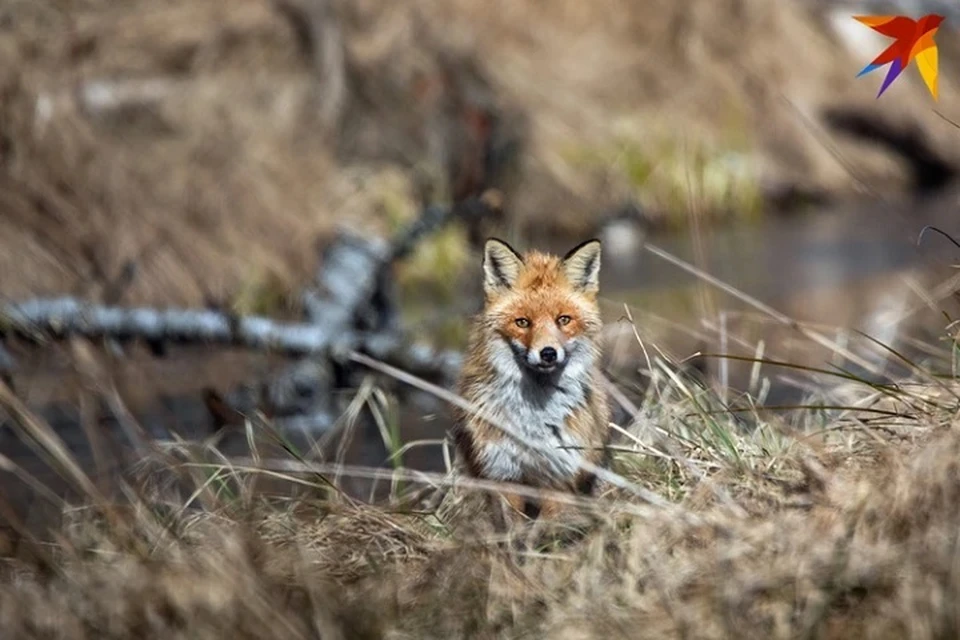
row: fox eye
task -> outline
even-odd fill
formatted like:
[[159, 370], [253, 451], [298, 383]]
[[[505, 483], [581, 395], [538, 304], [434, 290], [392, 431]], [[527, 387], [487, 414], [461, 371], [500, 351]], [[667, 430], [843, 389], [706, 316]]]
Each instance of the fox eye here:
[[572, 318], [568, 315], [562, 315], [557, 318], [557, 323], [562, 326], [569, 324], [572, 320]]
[[523, 328], [527, 328], [531, 325], [529, 319], [521, 317], [516, 319], [515, 322], [516, 326]]

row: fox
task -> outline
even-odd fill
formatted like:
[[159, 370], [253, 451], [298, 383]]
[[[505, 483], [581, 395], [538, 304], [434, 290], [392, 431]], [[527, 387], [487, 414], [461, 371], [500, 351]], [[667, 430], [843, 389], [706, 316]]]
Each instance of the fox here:
[[[523, 256], [505, 241], [491, 237], [484, 242], [482, 268], [484, 303], [481, 311], [474, 317], [457, 389], [460, 396], [479, 411], [458, 410], [452, 433], [457, 458], [466, 474], [484, 480], [500, 481], [588, 495], [595, 491], [596, 475], [580, 467], [583, 460], [599, 467], [608, 466], [611, 413], [600, 370], [602, 321], [598, 302], [601, 244], [598, 239], [585, 240], [561, 257], [532, 249]], [[509, 491], [503, 495], [510, 510], [532, 519], [557, 517], [563, 509], [556, 500], [530, 500]], [[535, 451], [490, 422], [496, 422], [540, 447]], [[494, 513], [503, 526], [502, 511]]]

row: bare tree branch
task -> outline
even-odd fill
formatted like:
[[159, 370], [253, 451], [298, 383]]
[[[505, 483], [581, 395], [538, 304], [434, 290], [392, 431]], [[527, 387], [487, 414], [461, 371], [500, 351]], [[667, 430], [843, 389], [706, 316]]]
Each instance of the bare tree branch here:
[[0, 330], [37, 343], [44, 336], [62, 338], [73, 335], [93, 338], [138, 339], [179, 343], [207, 343], [273, 350], [292, 355], [314, 354], [325, 350], [331, 338], [322, 327], [311, 324], [280, 324], [263, 317], [233, 317], [221, 312], [204, 310], [128, 308], [95, 305], [64, 297], [53, 299], [36, 299], [17, 304], [0, 305]]
[[[257, 350], [269, 350], [292, 356], [310, 356], [327, 352], [331, 338], [324, 328], [313, 324], [287, 324], [260, 317], [235, 318], [218, 311], [177, 309], [125, 308], [99, 305], [65, 297], [52, 299], [36, 299], [17, 304], [0, 304], [0, 334], [36, 343], [50, 339], [63, 340], [75, 336], [113, 340], [140, 340], [239, 347]], [[222, 400], [219, 413], [237, 418], [260, 408], [267, 410], [275, 426], [286, 432], [303, 432], [319, 435], [334, 427], [338, 413], [332, 403], [327, 359], [307, 358], [288, 367], [262, 387], [239, 388], [224, 398], [205, 398], [209, 406]], [[460, 367], [461, 356], [458, 352], [437, 350], [425, 344], [402, 345], [372, 334], [362, 341], [357, 350], [421, 377], [447, 385], [451, 383]], [[0, 373], [9, 385], [9, 374], [15, 371], [15, 361], [0, 343]], [[344, 361], [355, 351], [351, 349], [342, 353]], [[265, 401], [269, 406], [259, 406]]]
[[[45, 336], [63, 338], [72, 335], [94, 338], [134, 339], [178, 343], [205, 343], [275, 351], [289, 355], [313, 355], [327, 352], [334, 341], [343, 336], [337, 334], [350, 325], [357, 308], [370, 298], [376, 285], [376, 272], [393, 260], [407, 255], [421, 238], [451, 219], [456, 212], [449, 209], [431, 208], [392, 244], [345, 235], [327, 255], [319, 275], [319, 285], [328, 295], [323, 300], [312, 291], [307, 312], [310, 323], [281, 323], [268, 318], [255, 316], [236, 316], [215, 310], [131, 308], [91, 304], [69, 297], [30, 300], [19, 303], [0, 304], [0, 332], [38, 343]], [[395, 354], [392, 340], [381, 334], [368, 334], [367, 340], [373, 353], [383, 359]], [[412, 363], [423, 363], [436, 357], [429, 349], [421, 347], [404, 356]]]
[[[222, 312], [209, 310], [129, 308], [91, 304], [68, 297], [49, 299], [35, 299], [19, 303], [0, 304], [0, 332], [32, 342], [40, 342], [45, 338], [64, 339], [71, 336], [125, 340], [137, 339], [178, 343], [209, 344], [271, 351], [294, 356], [311, 355], [326, 352], [332, 338], [320, 325], [300, 323], [282, 323], [259, 316], [234, 317]], [[372, 336], [362, 344], [363, 350], [380, 359], [418, 371], [446, 377], [454, 373], [459, 366], [459, 353], [437, 351], [425, 345], [418, 345], [397, 349], [392, 341], [378, 340], [378, 336]], [[11, 369], [14, 363], [6, 350], [0, 350], [0, 366]]]
[[[258, 316], [241, 317], [219, 310], [131, 308], [96, 304], [69, 297], [30, 300], [19, 303], [0, 303], [0, 337], [13, 337], [35, 343], [74, 336], [112, 341], [141, 340], [153, 346], [170, 343], [218, 345], [272, 351], [301, 359], [252, 389], [238, 389], [222, 398], [208, 395], [206, 402], [213, 418], [221, 422], [263, 408], [282, 429], [319, 434], [334, 426], [338, 413], [332, 399], [337, 388], [347, 386], [355, 368], [350, 356], [361, 352], [418, 376], [445, 386], [451, 384], [460, 367], [460, 353], [435, 350], [427, 345], [405, 345], [389, 265], [409, 255], [422, 239], [456, 218], [476, 218], [500, 206], [499, 194], [490, 191], [482, 197], [469, 199], [454, 207], [427, 207], [421, 216], [389, 242], [344, 232], [325, 249], [314, 283], [303, 295], [305, 323], [285, 323]], [[0, 351], [0, 371], [12, 372], [15, 363], [6, 351]]]
[[335, 337], [345, 340], [353, 328], [353, 322], [361, 307], [369, 302], [374, 295], [381, 269], [389, 260], [389, 245], [381, 239], [368, 239], [344, 231], [325, 251], [316, 277], [315, 284], [304, 292], [302, 300], [307, 319], [322, 329], [325, 336], [325, 348]]
[[[391, 283], [386, 267], [410, 254], [419, 242], [455, 219], [468, 220], [482, 216], [500, 207], [502, 198], [498, 192], [491, 190], [480, 197], [468, 199], [453, 207], [428, 206], [415, 221], [401, 231], [388, 243], [380, 239], [372, 239], [345, 232], [325, 250], [313, 285], [303, 293], [302, 301], [307, 319], [322, 328], [328, 344], [340, 353], [359, 346], [362, 341], [357, 330], [380, 333], [379, 341], [399, 340], [400, 330]], [[365, 317], [364, 327], [354, 326], [360, 315]], [[322, 346], [311, 354], [323, 351]]]

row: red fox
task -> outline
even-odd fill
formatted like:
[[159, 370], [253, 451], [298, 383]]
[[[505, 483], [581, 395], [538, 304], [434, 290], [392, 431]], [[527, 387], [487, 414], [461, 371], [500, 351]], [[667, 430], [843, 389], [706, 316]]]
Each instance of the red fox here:
[[[601, 322], [598, 300], [601, 243], [597, 240], [584, 241], [561, 258], [532, 250], [523, 257], [506, 243], [493, 237], [485, 242], [483, 261], [484, 310], [476, 317], [457, 391], [491, 422], [501, 424], [527, 441], [540, 445], [541, 452], [532, 449], [472, 412], [460, 411], [453, 432], [458, 458], [468, 474], [482, 479], [520, 483], [528, 486], [592, 494], [596, 476], [580, 468], [581, 460], [603, 467], [608, 463], [607, 446], [610, 435], [610, 411], [599, 368]], [[530, 517], [557, 515], [560, 509], [556, 502], [545, 500], [538, 504], [511, 493], [505, 496], [510, 507]]]

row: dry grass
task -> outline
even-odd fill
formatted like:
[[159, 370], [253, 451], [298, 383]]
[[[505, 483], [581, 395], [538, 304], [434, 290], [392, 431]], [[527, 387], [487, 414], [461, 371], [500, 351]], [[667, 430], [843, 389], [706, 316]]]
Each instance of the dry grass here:
[[[419, 0], [413, 4], [445, 26], [445, 37], [468, 51], [476, 51], [501, 95], [531, 114], [531, 148], [523, 163], [523, 189], [514, 199], [518, 218], [540, 221], [545, 210], [573, 233], [581, 233], [598, 209], [617, 204], [625, 196], [635, 196], [655, 213], [709, 217], [746, 215], [760, 186], [791, 184], [850, 194], [859, 178], [870, 188], [885, 190], [901, 181], [894, 159], [829, 133], [820, 122], [819, 109], [841, 105], [861, 109], [896, 123], [914, 122], [932, 138], [952, 135], [949, 123], [936, 123], [920, 84], [907, 85], [878, 109], [875, 84], [851, 81], [861, 67], [860, 52], [852, 53], [806, 2], [737, 0], [727, 2], [654, 0], [640, 5], [624, 0], [608, 0], [588, 6], [575, 0], [556, 0], [548, 3], [499, 1], [493, 2]], [[952, 47], [944, 57], [958, 55]]]
[[[790, 419], [726, 410], [717, 396], [655, 360], [654, 382], [619, 442], [613, 470], [629, 482], [651, 489], [670, 501], [670, 507], [650, 506], [624, 490], [604, 487], [596, 499], [578, 501], [561, 522], [518, 524], [508, 541], [495, 536], [481, 510], [483, 485], [462, 478], [405, 472], [405, 491], [416, 491], [423, 481], [455, 485], [435, 510], [414, 510], [400, 493], [376, 507], [331, 494], [323, 474], [335, 469], [275, 458], [229, 461], [208, 448], [171, 447], [128, 488], [127, 499], [106, 501], [87, 490], [85, 504], [65, 507], [65, 520], [48, 543], [27, 539], [4, 560], [0, 622], [12, 637], [185, 638], [243, 637], [270, 638], [645, 637], [748, 638], [953, 637], [958, 630], [958, 500], [960, 496], [960, 428], [955, 420], [957, 385], [923, 380], [883, 388], [849, 380], [816, 401], [826, 409], [798, 411]], [[296, 498], [271, 497], [250, 483], [266, 477], [302, 489]], [[44, 427], [22, 414], [23, 431], [59, 459]], [[340, 468], [342, 475], [368, 474], [388, 479], [398, 471]], [[187, 484], [186, 493], [169, 493], [171, 472]]]
[[[388, 225], [380, 184], [386, 184], [416, 210], [416, 163], [424, 158], [425, 129], [442, 125], [443, 94], [436, 109], [419, 108], [413, 92], [417, 75], [435, 74], [444, 50], [431, 42], [413, 45], [396, 61], [368, 60], [350, 50], [344, 63], [328, 71], [296, 29], [310, 27], [310, 17], [288, 12], [270, 1], [200, 2], [71, 3], [42, 9], [23, 2], [5, 10], [16, 27], [0, 36], [4, 58], [2, 195], [2, 291], [11, 298], [78, 290], [97, 297], [126, 261], [134, 260], [140, 270], [124, 299], [132, 303], [198, 305], [212, 300], [250, 306], [249, 298], [269, 299], [270, 288], [283, 294], [302, 286], [316, 265], [315, 247], [339, 223], [383, 233]], [[343, 14], [340, 27], [357, 48], [364, 44], [364, 20], [355, 25]], [[402, 184], [392, 187], [383, 178], [399, 164], [406, 170]], [[330, 83], [349, 83], [349, 92], [331, 96]], [[407, 112], [391, 117], [397, 103], [411, 103]]]
[[[12, 298], [71, 292], [97, 298], [129, 259], [141, 269], [122, 302], [191, 305], [217, 298], [243, 311], [280, 308], [314, 268], [314, 245], [339, 221], [384, 231], [428, 200], [449, 198], [449, 139], [463, 137], [450, 110], [464, 97], [528, 116], [530, 131], [511, 202], [513, 231], [554, 227], [578, 233], [595, 221], [595, 211], [630, 194], [694, 215], [730, 195], [722, 180], [683, 190], [685, 135], [699, 139], [709, 161], [743, 155], [772, 168], [774, 180], [807, 179], [842, 190], [851, 177], [780, 98], [783, 94], [807, 115], [836, 97], [873, 105], [874, 87], [849, 78], [858, 66], [797, 4], [703, 1], [582, 4], [414, 0], [336, 4], [345, 45], [344, 77], [330, 76], [277, 3], [255, 0], [14, 2], [0, 9], [0, 292]], [[878, 386], [843, 378], [787, 417], [758, 414], [744, 396], [732, 407], [658, 359], [649, 348], [651, 385], [618, 444], [614, 470], [630, 483], [663, 496], [672, 506], [653, 507], [623, 490], [608, 487], [573, 510], [570, 522], [521, 525], [510, 542], [496, 538], [480, 512], [482, 487], [461, 479], [438, 507], [418, 512], [403, 500], [427, 475], [408, 472], [384, 505], [359, 504], [330, 488], [329, 476], [292, 458], [229, 459], [215, 449], [183, 445], [159, 451], [119, 495], [100, 496], [46, 428], [5, 395], [4, 412], [16, 414], [21, 430], [84, 497], [66, 505], [5, 456], [0, 463], [7, 487], [25, 480], [64, 517], [47, 536], [33, 537], [2, 497], [0, 623], [5, 636], [21, 638], [282, 638], [955, 637], [959, 630], [960, 429], [955, 381], [917, 371], [900, 385]], [[906, 117], [928, 114], [924, 94], [899, 87], [883, 105]], [[454, 271], [464, 263], [463, 239], [451, 235], [433, 247], [433, 260]], [[894, 172], [887, 158], [857, 150], [857, 174], [885, 180]], [[400, 276], [422, 289], [436, 265], [413, 261]], [[672, 161], [664, 177], [646, 149], [666, 150]], [[399, 476], [400, 471], [339, 468], [340, 475]], [[456, 81], [434, 92], [453, 51]], [[120, 110], [96, 101], [126, 93], [136, 102]], [[78, 87], [109, 89], [85, 97]]]
[[[493, 110], [502, 121], [497, 144], [522, 143], [522, 155], [502, 170], [510, 218], [501, 233], [590, 232], [599, 214], [628, 196], [678, 217], [755, 214], [757, 188], [771, 180], [849, 192], [860, 178], [874, 186], [897, 184], [902, 176], [894, 161], [873, 149], [814, 131], [819, 109], [840, 104], [878, 110], [873, 84], [851, 78], [861, 63], [800, 2], [752, 0], [635, 3], [607, 0], [588, 8], [569, 0], [548, 3], [406, 0], [385, 6], [380, 2], [332, 2], [334, 20], [319, 20], [305, 0], [141, 0], [123, 3], [13, 0], [0, 9], [0, 289], [10, 297], [77, 291], [97, 297], [126, 261], [135, 260], [140, 271], [125, 296], [130, 303], [201, 304], [211, 298], [245, 307], [271, 304], [302, 285], [315, 263], [314, 246], [342, 222], [381, 232], [390, 225], [390, 200], [416, 210], [422, 201], [448, 198], [457, 174], [475, 154], [464, 105]], [[933, 115], [918, 80], [911, 76], [883, 97], [883, 117], [915, 122], [948, 157], [955, 152], [950, 125]], [[332, 25], [343, 46], [341, 63], [306, 33]]]

